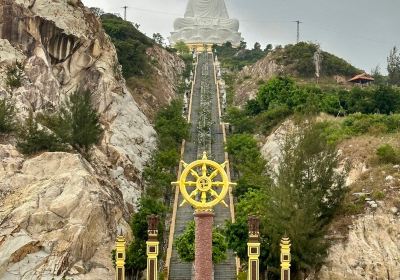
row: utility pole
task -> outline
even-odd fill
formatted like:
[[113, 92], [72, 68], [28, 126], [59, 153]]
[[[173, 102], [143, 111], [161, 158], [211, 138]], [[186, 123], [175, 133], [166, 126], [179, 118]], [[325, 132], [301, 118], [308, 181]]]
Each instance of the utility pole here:
[[124, 10], [124, 19], [126, 22], [127, 18], [127, 10], [128, 6], [124, 6], [122, 7]]
[[300, 24], [302, 23], [304, 23], [298, 20], [296, 21], [292, 21], [296, 23], [297, 23], [297, 43], [301, 42], [300, 41]]

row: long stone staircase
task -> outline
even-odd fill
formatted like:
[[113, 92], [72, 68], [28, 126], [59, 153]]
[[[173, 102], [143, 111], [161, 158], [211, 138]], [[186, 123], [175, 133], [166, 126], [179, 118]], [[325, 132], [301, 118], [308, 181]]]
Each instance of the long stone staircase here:
[[[196, 74], [191, 103], [191, 111], [190, 124], [191, 122], [190, 140], [185, 142], [183, 158], [185, 162], [189, 163], [199, 159], [204, 150], [212, 154], [208, 157], [220, 163], [225, 162], [224, 141], [223, 132], [220, 122], [217, 92], [217, 86], [215, 82], [215, 77], [212, 54], [207, 53], [203, 53], [199, 55], [195, 73]], [[201, 114], [200, 109], [205, 85], [211, 93], [211, 139], [208, 146], [199, 145], [198, 128], [199, 121], [201, 121]], [[188, 280], [192, 279], [192, 264], [185, 263], [180, 260], [175, 247], [173, 245], [171, 259], [169, 269], [169, 280]], [[214, 266], [214, 280], [232, 280], [236, 279], [236, 262], [233, 252], [229, 251], [227, 260], [220, 264]], [[185, 206], [177, 208], [174, 236], [174, 240], [183, 233], [186, 226], [189, 222], [194, 220], [192, 207], [186, 204]], [[220, 227], [224, 225], [226, 221], [231, 219], [230, 209], [218, 204], [214, 209], [215, 213], [214, 226]], [[182, 202], [183, 198], [179, 195], [178, 205]], [[224, 201], [229, 205], [229, 197], [227, 196]]]

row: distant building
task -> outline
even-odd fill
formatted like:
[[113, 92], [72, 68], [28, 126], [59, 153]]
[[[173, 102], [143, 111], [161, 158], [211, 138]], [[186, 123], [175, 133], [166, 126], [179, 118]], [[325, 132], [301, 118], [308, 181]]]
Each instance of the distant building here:
[[357, 75], [347, 81], [354, 84], [364, 85], [368, 85], [373, 82], [374, 82], [374, 78], [370, 75], [366, 73], [362, 73], [362, 74]]

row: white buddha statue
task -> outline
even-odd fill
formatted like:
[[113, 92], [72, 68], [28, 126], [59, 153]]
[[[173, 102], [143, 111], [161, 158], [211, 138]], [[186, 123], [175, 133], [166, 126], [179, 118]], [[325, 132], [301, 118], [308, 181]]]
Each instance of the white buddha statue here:
[[239, 22], [235, 19], [230, 19], [227, 10], [224, 0], [189, 0], [184, 17], [176, 19], [174, 23], [174, 32], [171, 33], [170, 44], [174, 44], [179, 41], [183, 41], [188, 44], [221, 44], [229, 41], [234, 45], [239, 45], [241, 40], [242, 40], [241, 35], [238, 31], [239, 29]]

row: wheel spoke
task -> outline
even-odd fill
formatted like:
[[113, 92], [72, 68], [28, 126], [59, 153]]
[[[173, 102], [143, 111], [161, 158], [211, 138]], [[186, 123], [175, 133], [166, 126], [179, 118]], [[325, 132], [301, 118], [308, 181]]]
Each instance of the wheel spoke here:
[[195, 196], [198, 194], [198, 190], [196, 189], [192, 192], [191, 193], [189, 196], [190, 198], [194, 198], [192, 197]]
[[195, 179], [199, 179], [201, 177], [199, 175], [195, 170], [191, 169], [190, 171], [191, 175], [195, 177]]
[[[212, 189], [210, 190], [210, 194], [216, 198], [220, 197], [219, 196], [219, 194], [217, 192]], [[228, 206], [224, 200], [221, 200], [221, 202], [225, 207], [229, 207]]]
[[215, 170], [211, 173], [209, 177], [210, 179], [211, 180], [215, 178], [219, 173], [218, 169]]
[[201, 197], [201, 201], [202, 203], [206, 203], [207, 195], [207, 193], [206, 192], [202, 192]]
[[181, 204], [178, 206], [180, 207], [184, 206], [187, 202], [187, 200], [183, 200]]
[[196, 186], [196, 182], [192, 181], [186, 181], [185, 184], [187, 186]]
[[212, 182], [211, 185], [217, 187], [223, 187], [224, 186], [224, 182], [218, 181], [214, 181], [216, 182]]
[[205, 163], [204, 163], [202, 167], [202, 175], [203, 177], [207, 176], [207, 167]]
[[215, 190], [211, 189], [210, 190], [210, 194], [216, 198], [219, 196], [218, 194]]

